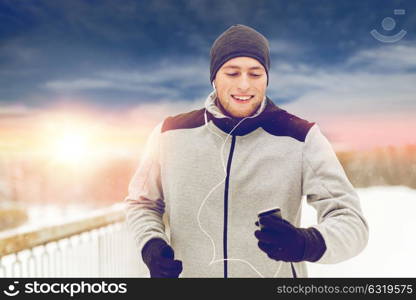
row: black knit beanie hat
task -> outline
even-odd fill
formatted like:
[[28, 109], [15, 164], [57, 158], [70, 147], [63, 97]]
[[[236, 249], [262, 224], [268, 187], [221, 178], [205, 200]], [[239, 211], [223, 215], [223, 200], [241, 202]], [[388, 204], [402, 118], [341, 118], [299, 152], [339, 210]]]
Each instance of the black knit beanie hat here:
[[225, 62], [233, 58], [244, 56], [253, 58], [259, 61], [265, 68], [267, 76], [267, 83], [268, 85], [270, 63], [269, 44], [267, 39], [261, 34], [252, 28], [241, 24], [237, 24], [230, 27], [215, 40], [210, 51], [211, 60], [210, 67], [210, 80], [212, 84], [217, 72]]

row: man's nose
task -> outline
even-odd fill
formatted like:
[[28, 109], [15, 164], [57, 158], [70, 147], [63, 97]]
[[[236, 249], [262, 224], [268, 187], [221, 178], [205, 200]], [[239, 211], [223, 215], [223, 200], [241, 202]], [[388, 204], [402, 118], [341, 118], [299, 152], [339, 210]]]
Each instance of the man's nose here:
[[240, 78], [240, 79], [238, 83], [238, 88], [242, 91], [246, 91], [250, 88], [250, 84], [249, 79], [247, 75], [242, 75]]

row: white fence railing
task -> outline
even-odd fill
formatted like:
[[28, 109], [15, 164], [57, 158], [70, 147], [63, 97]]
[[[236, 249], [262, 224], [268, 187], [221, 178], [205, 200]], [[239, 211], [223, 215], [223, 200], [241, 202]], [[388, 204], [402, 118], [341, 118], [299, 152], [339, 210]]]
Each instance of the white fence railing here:
[[124, 213], [121, 206], [115, 206], [96, 211], [86, 217], [57, 225], [27, 229], [17, 229], [0, 232], [0, 277], [146, 277], [148, 273], [146, 268], [141, 260], [132, 238], [127, 230], [124, 220]]

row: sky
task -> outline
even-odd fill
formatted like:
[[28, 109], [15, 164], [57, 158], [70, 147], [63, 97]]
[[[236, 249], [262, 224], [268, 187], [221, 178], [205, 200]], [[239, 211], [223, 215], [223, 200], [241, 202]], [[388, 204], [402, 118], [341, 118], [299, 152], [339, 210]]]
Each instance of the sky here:
[[[257, 1], [191, 0], [174, 1], [96, 0], [0, 0], [0, 131], [14, 137], [25, 132], [41, 120], [58, 118], [59, 114], [86, 115], [94, 122], [112, 126], [114, 132], [122, 128], [133, 131], [153, 126], [167, 116], [200, 108], [211, 89], [209, 78], [209, 50], [216, 38], [232, 24], [243, 24], [253, 27], [267, 37], [270, 43], [271, 63], [270, 78], [267, 94], [276, 104], [289, 112], [319, 124], [325, 134], [338, 149], [367, 148], [382, 145], [402, 145], [416, 142], [416, 35], [416, 1], [375, 0], [357, 1], [305, 0], [283, 1], [261, 0]], [[386, 38], [382, 41], [371, 34], [372, 29]]]

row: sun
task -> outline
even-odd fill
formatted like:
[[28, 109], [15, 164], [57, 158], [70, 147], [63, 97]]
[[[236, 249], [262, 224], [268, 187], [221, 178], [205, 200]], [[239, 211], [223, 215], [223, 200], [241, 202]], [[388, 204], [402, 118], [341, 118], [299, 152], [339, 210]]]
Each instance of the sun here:
[[67, 133], [59, 138], [56, 142], [55, 147], [56, 153], [55, 158], [60, 161], [77, 162], [83, 159], [87, 155], [88, 151], [88, 144], [87, 137], [80, 133]]
[[112, 140], [107, 141], [105, 138], [109, 130], [98, 120], [86, 116], [73, 114], [68, 112], [59, 114], [50, 114], [42, 120], [38, 127], [39, 137], [36, 152], [44, 156], [47, 162], [53, 164], [58, 164], [63, 167], [71, 169], [80, 167], [89, 168], [95, 168], [105, 160], [111, 145]]
[[54, 143], [52, 152], [54, 161], [56, 162], [73, 164], [74, 163], [80, 163], [88, 157], [89, 151], [88, 139], [86, 135], [80, 132], [65, 132], [62, 136], [58, 137]]

